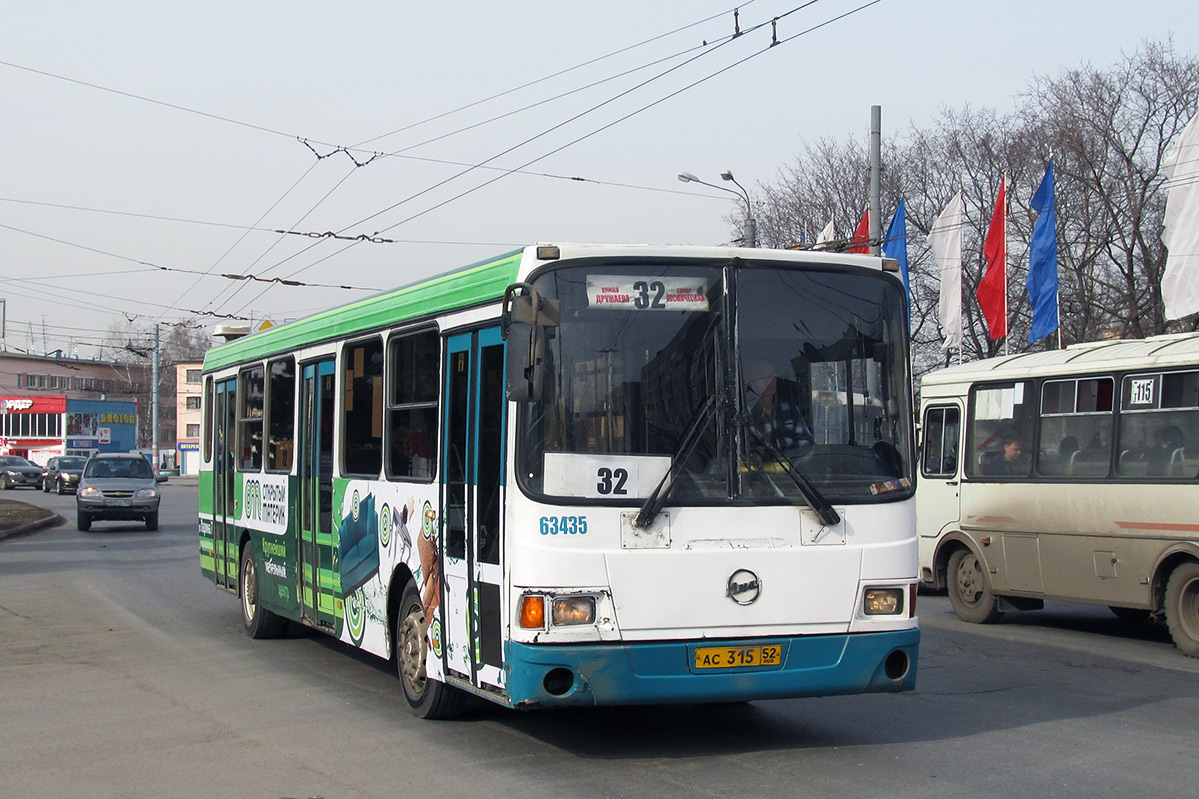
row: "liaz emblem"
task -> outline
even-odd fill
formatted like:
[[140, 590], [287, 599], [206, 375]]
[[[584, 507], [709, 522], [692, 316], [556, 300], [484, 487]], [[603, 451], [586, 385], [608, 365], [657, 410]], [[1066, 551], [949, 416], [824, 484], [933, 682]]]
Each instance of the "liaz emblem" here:
[[726, 594], [731, 600], [740, 605], [749, 605], [755, 602], [761, 594], [762, 586], [760, 578], [752, 571], [745, 569], [739, 569], [730, 575], [727, 583]]

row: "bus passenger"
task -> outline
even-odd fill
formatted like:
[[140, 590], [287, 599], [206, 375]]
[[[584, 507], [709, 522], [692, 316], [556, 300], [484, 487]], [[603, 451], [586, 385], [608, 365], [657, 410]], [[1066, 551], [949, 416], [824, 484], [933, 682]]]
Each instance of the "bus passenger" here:
[[1158, 476], [1166, 475], [1170, 464], [1175, 460], [1175, 454], [1181, 451], [1184, 447], [1184, 441], [1181, 429], [1175, 425], [1168, 425], [1155, 431], [1154, 438], [1154, 446], [1150, 451], [1146, 459], [1147, 465], [1146, 474]]
[[1022, 439], [1018, 435], [1009, 434], [1004, 436], [1002, 454], [989, 463], [985, 474], [992, 476], [997, 475], [1018, 476], [1028, 476], [1028, 458], [1024, 456]]

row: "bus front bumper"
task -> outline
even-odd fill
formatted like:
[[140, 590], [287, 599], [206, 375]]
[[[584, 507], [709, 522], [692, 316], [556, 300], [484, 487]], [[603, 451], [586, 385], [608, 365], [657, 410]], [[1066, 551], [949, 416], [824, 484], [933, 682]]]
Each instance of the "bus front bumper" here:
[[[511, 642], [507, 645], [507, 693], [512, 706], [557, 706], [719, 702], [907, 691], [915, 688], [920, 631], [915, 628], [902, 631], [778, 638], [580, 645], [536, 645]], [[780, 646], [782, 651], [779, 664], [753, 667], [700, 668], [697, 663], [696, 649], [743, 649], [758, 646]]]

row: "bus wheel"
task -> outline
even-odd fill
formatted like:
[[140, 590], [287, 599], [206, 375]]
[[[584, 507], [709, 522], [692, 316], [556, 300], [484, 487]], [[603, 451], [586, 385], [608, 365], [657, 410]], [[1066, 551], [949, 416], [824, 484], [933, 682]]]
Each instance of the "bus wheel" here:
[[952, 554], [948, 563], [947, 576], [948, 592], [951, 603], [956, 613], [962, 620], [973, 623], [991, 623], [997, 621], [1002, 615], [1002, 611], [998, 610], [998, 599], [989, 589], [985, 568], [978, 556], [968, 549], [959, 549]]
[[276, 638], [281, 636], [285, 630], [286, 620], [261, 606], [259, 581], [251, 547], [247, 545], [242, 555], [239, 578], [239, 593], [243, 615], [243, 621], [247, 635], [254, 639]]
[[427, 651], [426, 634], [426, 619], [420, 594], [413, 583], [409, 583], [405, 588], [396, 620], [396, 628], [393, 637], [397, 670], [406, 700], [413, 714], [422, 719], [437, 719], [448, 718], [458, 715], [462, 710], [466, 695], [461, 691], [436, 680], [427, 677], [425, 665]]
[[1165, 609], [1168, 628], [1178, 649], [1189, 657], [1199, 657], [1199, 563], [1187, 562], [1174, 569], [1167, 583], [1165, 602]]

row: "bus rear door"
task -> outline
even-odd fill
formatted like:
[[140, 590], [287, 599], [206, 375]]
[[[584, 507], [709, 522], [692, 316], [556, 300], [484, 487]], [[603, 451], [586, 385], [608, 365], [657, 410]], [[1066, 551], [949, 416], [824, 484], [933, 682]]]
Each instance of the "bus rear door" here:
[[332, 528], [334, 397], [334, 363], [331, 359], [303, 365], [300, 400], [299, 471], [298, 567], [301, 607], [304, 620], [326, 629], [336, 629], [338, 592], [341, 583], [334, 576]]
[[236, 399], [236, 378], [216, 382], [214, 387], [212, 416], [213, 424], [213, 520], [212, 524], [214, 569], [214, 579], [217, 585], [231, 589], [236, 588], [239, 554], [236, 550], [235, 457], [234, 437], [236, 429], [237, 406]]

